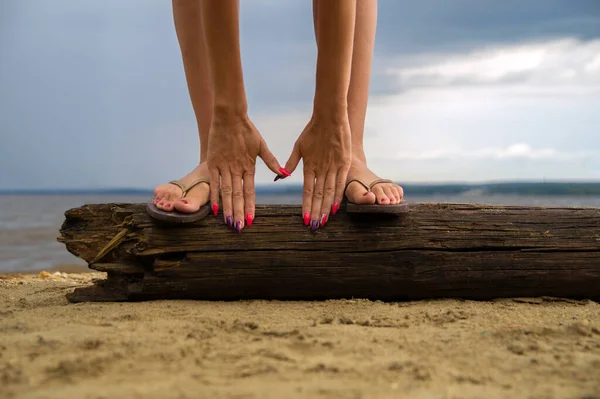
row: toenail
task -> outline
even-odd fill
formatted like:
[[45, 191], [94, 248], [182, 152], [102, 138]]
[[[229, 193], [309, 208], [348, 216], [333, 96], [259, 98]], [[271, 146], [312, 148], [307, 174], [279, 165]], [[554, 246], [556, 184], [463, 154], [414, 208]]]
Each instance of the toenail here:
[[188, 200], [184, 199], [182, 199], [181, 202], [185, 204], [188, 204], [190, 202]]
[[163, 206], [164, 204], [162, 201], [157, 204]]

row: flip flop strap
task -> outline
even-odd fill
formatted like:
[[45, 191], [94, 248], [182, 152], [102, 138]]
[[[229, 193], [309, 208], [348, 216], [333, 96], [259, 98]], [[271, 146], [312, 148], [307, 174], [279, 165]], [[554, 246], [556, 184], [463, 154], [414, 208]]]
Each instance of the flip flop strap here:
[[172, 184], [177, 186], [182, 190], [182, 194], [181, 198], [184, 198], [191, 189], [197, 185], [201, 183], [205, 183], [209, 185], [210, 185], [210, 181], [206, 178], [199, 178], [191, 183], [190, 185], [186, 187], [181, 181], [177, 180], [170, 181], [169, 184]]
[[378, 184], [385, 183], [392, 183], [393, 185], [393, 181], [392, 181], [388, 179], [378, 179], [374, 181], [368, 186], [368, 191], [371, 191], [374, 186]]
[[169, 181], [169, 184], [172, 184], [177, 186], [183, 191], [181, 192], [185, 192], [185, 186], [178, 180], [172, 180], [174, 181]]
[[351, 183], [356, 182], [363, 186], [367, 191], [370, 191], [370, 187], [362, 181], [358, 179], [350, 179], [352, 180], [348, 181], [344, 189], [344, 193], [346, 192], [348, 187]]
[[210, 186], [210, 182], [209, 179], [205, 178], [200, 178], [198, 179], [193, 181], [183, 192], [182, 198], [184, 198], [190, 190], [196, 186], [201, 183], [204, 183]]

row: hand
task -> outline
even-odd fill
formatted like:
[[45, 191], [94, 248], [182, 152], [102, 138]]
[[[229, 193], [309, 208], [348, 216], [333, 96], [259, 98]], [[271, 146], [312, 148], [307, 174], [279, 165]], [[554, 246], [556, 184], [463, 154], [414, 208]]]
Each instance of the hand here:
[[209, 133], [207, 159], [212, 187], [211, 192], [211, 200], [214, 214], [218, 214], [219, 194], [222, 200], [224, 221], [230, 227], [234, 226], [239, 233], [245, 225], [251, 225], [255, 214], [255, 187], [254, 183], [256, 159], [258, 155], [274, 173], [281, 174], [278, 161], [268, 148], [264, 140], [256, 128], [247, 116], [225, 116], [215, 113]]
[[304, 177], [302, 207], [303, 216], [305, 225], [310, 225], [313, 231], [327, 222], [330, 211], [335, 215], [343, 197], [346, 180], [351, 163], [351, 134], [347, 113], [339, 118], [331, 117], [318, 117], [314, 115], [296, 142], [285, 169], [292, 174], [302, 157], [304, 165]]

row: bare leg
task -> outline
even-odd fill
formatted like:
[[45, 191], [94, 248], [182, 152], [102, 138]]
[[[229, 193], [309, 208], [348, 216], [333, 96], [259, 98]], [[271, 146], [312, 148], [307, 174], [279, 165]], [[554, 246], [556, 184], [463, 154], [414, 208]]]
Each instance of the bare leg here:
[[[209, 132], [212, 120], [214, 96], [209, 70], [209, 65], [203, 31], [201, 8], [200, 0], [173, 0], [173, 12], [176, 31], [182, 55], [185, 74], [189, 92], [197, 123], [200, 146], [200, 163], [194, 170], [180, 180], [185, 186], [199, 178], [209, 178], [209, 173], [206, 163]], [[182, 194], [181, 189], [171, 183], [158, 186], [155, 190], [155, 197], [158, 201], [157, 206], [166, 210], [176, 209], [183, 212], [193, 212], [209, 200], [209, 186], [201, 184], [192, 189], [187, 195], [185, 201], [178, 201]]]
[[[348, 114], [351, 131], [352, 143], [352, 163], [347, 180], [358, 179], [368, 184], [379, 178], [368, 169], [363, 146], [364, 126], [367, 108], [373, 52], [375, 39], [377, 19], [377, 0], [358, 0], [356, 4], [356, 19], [355, 24], [351, 75], [348, 96]], [[383, 183], [376, 185], [373, 189], [373, 194], [364, 195], [366, 191], [359, 183], [353, 183], [348, 186], [346, 195], [351, 202], [369, 204], [377, 203], [382, 204], [394, 204], [400, 202], [403, 196], [402, 188], [394, 184]], [[313, 0], [314, 17], [316, 22], [316, 5], [320, 0]], [[318, 36], [318, 31], [314, 33]]]

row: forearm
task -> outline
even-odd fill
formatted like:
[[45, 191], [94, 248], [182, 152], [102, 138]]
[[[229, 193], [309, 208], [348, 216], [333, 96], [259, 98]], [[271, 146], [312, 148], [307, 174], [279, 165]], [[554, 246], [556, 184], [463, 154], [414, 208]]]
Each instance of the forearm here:
[[356, 8], [356, 0], [327, 0], [318, 2], [317, 18], [318, 44], [318, 51], [316, 77], [316, 84], [313, 113], [318, 116], [323, 115], [329, 116], [342, 115], [347, 112], [347, 96], [351, 73], [353, 44]]
[[245, 115], [247, 111], [247, 103], [244, 85], [240, 51], [239, 28], [239, 13], [238, 0], [210, 0], [201, 2], [203, 28], [214, 92], [214, 106], [215, 114], [220, 113], [239, 115]]

